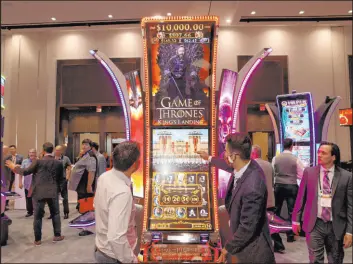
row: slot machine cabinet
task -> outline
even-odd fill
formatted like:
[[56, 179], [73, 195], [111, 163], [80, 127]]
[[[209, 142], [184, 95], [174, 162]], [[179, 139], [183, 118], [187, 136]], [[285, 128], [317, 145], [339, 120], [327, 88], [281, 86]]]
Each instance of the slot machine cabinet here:
[[215, 169], [210, 167], [195, 151], [204, 150], [212, 155], [216, 155], [216, 133], [215, 82], [218, 18], [213, 16], [202, 16], [198, 17], [181, 17], [143, 18], [141, 22], [144, 48], [145, 104], [145, 153], [146, 161], [144, 169], [146, 179], [145, 184], [145, 192], [144, 215], [141, 248], [143, 262], [154, 262], [158, 261], [169, 262], [215, 262], [218, 258], [221, 248], [219, 233], [217, 202], [217, 183]]

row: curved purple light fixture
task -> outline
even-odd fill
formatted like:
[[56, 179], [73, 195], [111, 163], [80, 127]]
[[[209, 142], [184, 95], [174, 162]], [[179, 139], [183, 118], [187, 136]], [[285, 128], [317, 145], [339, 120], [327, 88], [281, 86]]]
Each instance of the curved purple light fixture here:
[[[129, 99], [127, 90], [126, 85], [125, 77], [112, 61], [105, 55], [101, 52], [97, 50], [89, 50], [90, 54], [97, 59], [108, 73], [113, 81], [114, 84], [120, 98], [123, 108], [125, 125], [126, 139], [130, 140], [131, 136], [131, 132], [130, 107], [128, 107], [128, 101]], [[118, 81], [119, 77], [124, 79], [121, 79], [123, 80]]]
[[240, 71], [238, 75], [238, 78], [235, 90], [233, 102], [236, 101], [235, 106], [233, 110], [232, 109], [233, 114], [232, 123], [232, 133], [236, 132], [237, 130], [237, 124], [239, 113], [239, 109], [243, 93], [247, 85], [249, 79], [255, 70], [264, 59], [266, 57], [272, 52], [272, 48], [266, 48], [250, 59]]

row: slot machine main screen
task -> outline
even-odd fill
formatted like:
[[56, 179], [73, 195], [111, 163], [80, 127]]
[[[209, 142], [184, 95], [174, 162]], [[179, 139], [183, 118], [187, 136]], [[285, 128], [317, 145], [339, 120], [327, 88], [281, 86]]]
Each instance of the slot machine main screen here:
[[206, 161], [200, 159], [199, 155], [194, 152], [197, 150], [202, 150], [208, 152], [208, 129], [154, 129], [152, 139], [152, 179], [150, 216], [149, 226], [151, 230], [181, 230], [185, 229], [200, 230], [212, 230], [210, 199], [209, 178], [209, 167]]

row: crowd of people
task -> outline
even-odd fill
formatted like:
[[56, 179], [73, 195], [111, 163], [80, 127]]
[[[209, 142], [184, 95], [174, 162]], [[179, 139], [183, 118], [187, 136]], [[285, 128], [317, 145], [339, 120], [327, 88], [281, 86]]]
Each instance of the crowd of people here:
[[[298, 158], [292, 154], [293, 142], [290, 138], [284, 140], [284, 151], [270, 163], [261, 158], [261, 147], [253, 145], [248, 134], [236, 133], [227, 136], [223, 158], [211, 157], [205, 152], [196, 152], [209, 164], [232, 173], [228, 185], [225, 200], [225, 206], [229, 216], [230, 233], [228, 241], [224, 243], [218, 262], [228, 262], [275, 263], [274, 251], [282, 253], [286, 250], [278, 233], [270, 235], [267, 213], [270, 211], [281, 217], [283, 202], [287, 201], [288, 219], [292, 224], [292, 230], [287, 232], [287, 242], [296, 242], [295, 236], [304, 230], [311, 263], [323, 263], [325, 249], [329, 263], [343, 263], [344, 249], [352, 246], [352, 174], [340, 168], [340, 152], [336, 143], [322, 142], [318, 150], [318, 166], [305, 168]], [[95, 255], [97, 263], [127, 263], [138, 262], [134, 252], [137, 242], [135, 214], [136, 209], [133, 200], [131, 176], [139, 167], [140, 159], [140, 148], [136, 142], [128, 141], [118, 144], [112, 153], [113, 169], [106, 171], [106, 158], [99, 152], [99, 145], [87, 139], [82, 141], [82, 151], [74, 166], [63, 153], [62, 145], [55, 148], [50, 142], [44, 143], [41, 158], [37, 158], [36, 150], [30, 149], [27, 160], [17, 154], [15, 145], [9, 147], [10, 154], [5, 154], [5, 163], [8, 169], [7, 180], [9, 188], [13, 185], [15, 173], [24, 176], [24, 181], [20, 178], [20, 188], [25, 188], [27, 212], [27, 217], [34, 215], [34, 245], [41, 245], [41, 230], [45, 204], [48, 204], [54, 231], [53, 243], [63, 240], [59, 208], [59, 192], [63, 199], [64, 218], [68, 218], [69, 214], [67, 194], [67, 189], [77, 191], [78, 199], [77, 210], [81, 205], [80, 200], [94, 197], [95, 220], [96, 222]], [[84, 229], [79, 235], [88, 235], [92, 233]], [[5, 145], [4, 152], [9, 151]]]

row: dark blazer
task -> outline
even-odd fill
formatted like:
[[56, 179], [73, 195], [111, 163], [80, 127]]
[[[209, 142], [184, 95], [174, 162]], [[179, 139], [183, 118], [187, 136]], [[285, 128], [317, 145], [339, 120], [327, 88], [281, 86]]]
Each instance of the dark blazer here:
[[[273, 188], [274, 174], [272, 167], [272, 165], [268, 162], [264, 160], [261, 159], [257, 159], [255, 160], [263, 171], [264, 178], [266, 185], [268, 194], [267, 203], [267, 208], [273, 208], [275, 205], [274, 192]], [[235, 170], [227, 164], [224, 159], [215, 157], [212, 157], [210, 164], [211, 165], [228, 172], [231, 173]]]
[[63, 166], [61, 161], [55, 160], [53, 156], [45, 156], [41, 159], [36, 159], [28, 168], [19, 170], [19, 174], [26, 176], [32, 174], [33, 174], [32, 181], [32, 197], [37, 200], [48, 198], [57, 198], [60, 187], [64, 179], [63, 174]]
[[[333, 230], [337, 240], [341, 240], [346, 232], [352, 234], [352, 173], [336, 166], [332, 184], [332, 202], [331, 206], [332, 210], [333, 226]], [[292, 221], [299, 223], [303, 218], [303, 224], [302, 226], [304, 231], [310, 233], [313, 229], [317, 220], [318, 208], [318, 189], [320, 170], [320, 166], [305, 168], [297, 196], [295, 206], [292, 215]]]
[[[23, 156], [19, 154], [16, 154], [16, 160], [15, 164], [17, 165], [21, 165], [23, 160]], [[6, 155], [5, 161], [8, 160], [12, 161], [12, 156], [11, 154], [7, 156]], [[11, 178], [13, 178], [14, 180], [15, 174], [12, 170], [11, 173]]]
[[231, 239], [226, 243], [225, 248], [230, 254], [235, 255], [240, 263], [275, 263], [266, 211], [267, 195], [267, 190], [264, 173], [256, 161], [250, 161], [249, 166], [238, 181], [234, 190], [234, 176], [231, 176], [228, 184], [225, 205], [230, 218], [230, 228], [233, 235]]
[[8, 155], [4, 157], [1, 164], [1, 168], [2, 178], [0, 179], [7, 181], [2, 185], [6, 185], [6, 191], [8, 191], [9, 186], [12, 174], [12, 173], [11, 169], [6, 166], [5, 165], [5, 161], [10, 160], [11, 160], [11, 155]]

